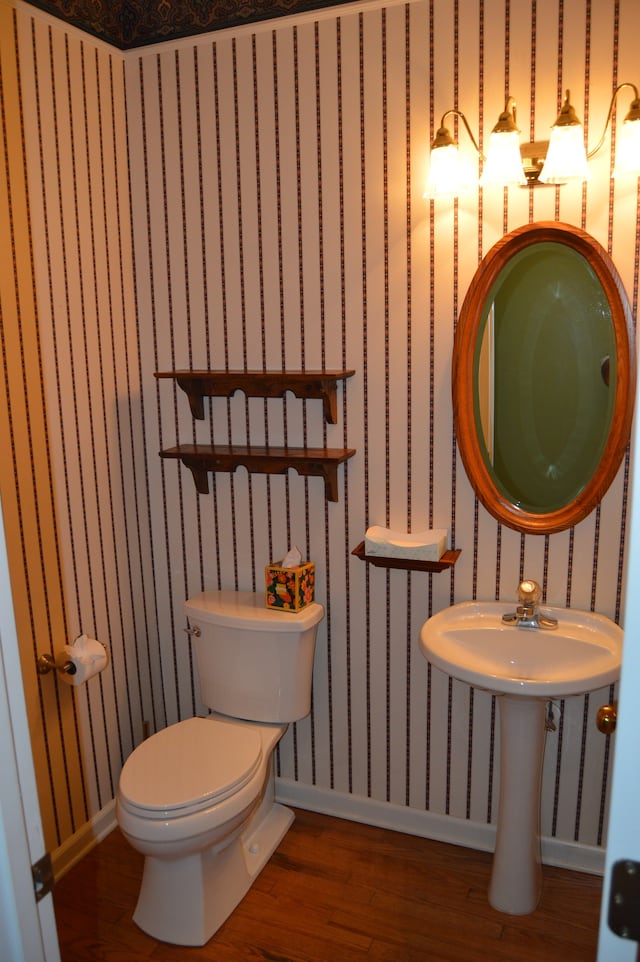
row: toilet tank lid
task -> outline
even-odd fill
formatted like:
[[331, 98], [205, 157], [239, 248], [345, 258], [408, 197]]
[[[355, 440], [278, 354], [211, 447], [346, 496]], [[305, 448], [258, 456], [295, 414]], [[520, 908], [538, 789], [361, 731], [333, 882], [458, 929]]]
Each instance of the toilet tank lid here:
[[245, 591], [221, 590], [206, 591], [186, 600], [184, 608], [187, 617], [204, 622], [231, 627], [250, 626], [255, 629], [278, 632], [299, 632], [315, 626], [324, 617], [324, 607], [315, 601], [296, 612], [267, 608], [264, 594]]

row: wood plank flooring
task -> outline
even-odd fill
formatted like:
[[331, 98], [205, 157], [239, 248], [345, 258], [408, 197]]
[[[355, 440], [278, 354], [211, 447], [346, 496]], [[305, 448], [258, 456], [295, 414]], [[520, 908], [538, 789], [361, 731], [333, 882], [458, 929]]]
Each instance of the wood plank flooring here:
[[601, 889], [600, 878], [544, 866], [544, 895], [535, 914], [516, 918], [495, 912], [486, 901], [492, 855], [299, 810], [292, 828], [241, 904], [204, 948], [184, 948], [157, 942], [140, 931], [132, 921], [144, 859], [115, 830], [55, 886], [54, 899], [63, 962], [326, 962], [549, 962], [595, 962]]

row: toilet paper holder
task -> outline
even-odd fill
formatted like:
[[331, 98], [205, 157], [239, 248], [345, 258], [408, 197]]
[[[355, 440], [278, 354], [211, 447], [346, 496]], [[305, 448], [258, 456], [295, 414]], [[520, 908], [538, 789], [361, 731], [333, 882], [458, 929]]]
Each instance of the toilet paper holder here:
[[43, 653], [37, 657], [37, 670], [39, 674], [44, 675], [54, 670], [67, 675], [72, 675], [76, 673], [77, 667], [73, 661], [62, 654], [55, 658], [49, 653]]
[[79, 686], [83, 684], [107, 667], [109, 660], [109, 653], [106, 645], [83, 634], [76, 638], [73, 644], [65, 646], [56, 653], [44, 653], [37, 657], [36, 664], [38, 673], [43, 675], [55, 671], [61, 681], [70, 686]]

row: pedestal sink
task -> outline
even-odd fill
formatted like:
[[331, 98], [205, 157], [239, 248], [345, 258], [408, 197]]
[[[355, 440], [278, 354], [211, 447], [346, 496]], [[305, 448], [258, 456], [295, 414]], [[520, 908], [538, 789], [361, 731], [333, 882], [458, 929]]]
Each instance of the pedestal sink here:
[[554, 629], [521, 627], [503, 622], [503, 615], [510, 612], [509, 602], [461, 602], [437, 613], [422, 626], [419, 639], [420, 650], [429, 662], [462, 682], [498, 694], [501, 754], [498, 824], [489, 895], [490, 904], [499, 911], [516, 915], [531, 913], [538, 904], [542, 884], [539, 831], [540, 798], [545, 734], [545, 702], [583, 693], [611, 684], [619, 677], [622, 646], [622, 629], [602, 614], [544, 606], [543, 613], [558, 622]]

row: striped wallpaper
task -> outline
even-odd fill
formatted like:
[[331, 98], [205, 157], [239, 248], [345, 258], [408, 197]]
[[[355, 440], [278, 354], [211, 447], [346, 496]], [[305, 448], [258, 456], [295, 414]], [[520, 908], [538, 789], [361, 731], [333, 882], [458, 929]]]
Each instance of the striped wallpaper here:
[[[557, 219], [587, 229], [612, 254], [637, 314], [639, 247], [637, 182], [610, 181], [611, 143], [591, 162], [591, 183], [530, 191], [488, 188], [453, 202], [422, 200], [430, 139], [448, 107], [463, 109], [474, 132], [485, 138], [511, 92], [524, 137], [544, 139], [568, 85], [591, 144], [599, 138], [614, 84], [639, 81], [635, 43], [640, 17], [636, 0], [466, 0], [355, 4], [121, 54], [19, 1], [14, 4], [40, 353], [25, 360], [44, 385], [51, 485], [37, 501], [44, 516], [55, 503], [55, 542], [64, 590], [64, 627], [51, 633], [55, 649], [83, 630], [110, 644], [111, 667], [75, 693], [30, 669], [33, 640], [26, 632], [25, 681], [36, 744], [43, 815], [51, 847], [62, 846], [113, 798], [121, 764], [144, 734], [201, 710], [182, 606], [186, 597], [207, 587], [262, 589], [264, 565], [295, 544], [317, 565], [317, 595], [328, 611], [319, 633], [311, 716], [291, 727], [279, 749], [278, 776], [307, 796], [346, 798], [425, 816], [456, 816], [451, 826], [496, 822], [499, 748], [495, 699], [430, 667], [416, 649], [419, 628], [428, 615], [457, 600], [498, 597], [509, 607], [524, 574], [542, 582], [547, 603], [597, 610], [619, 621], [624, 580], [627, 460], [599, 509], [574, 529], [550, 536], [523, 536], [496, 523], [476, 501], [456, 450], [450, 395], [450, 363], [457, 314], [479, 260], [504, 233], [526, 222]], [[587, 849], [604, 843], [611, 748], [594, 724], [597, 708], [616, 694], [608, 689], [554, 705], [557, 730], [547, 735], [542, 834]], [[357, 453], [339, 472], [340, 501], [326, 502], [322, 480], [286, 475], [210, 474], [210, 495], [198, 495], [187, 469], [157, 457], [162, 447], [211, 442], [353, 447]], [[338, 424], [326, 425], [317, 400], [232, 398], [206, 401], [204, 421], [193, 421], [185, 394], [153, 372], [179, 368], [356, 369], [338, 389]], [[461, 556], [453, 571], [430, 575], [369, 568], [350, 553], [372, 523], [408, 530], [445, 526]], [[8, 409], [17, 438], [26, 424], [18, 390], [8, 386]], [[38, 565], [16, 532], [14, 564]], [[82, 779], [68, 777], [81, 759]]]

